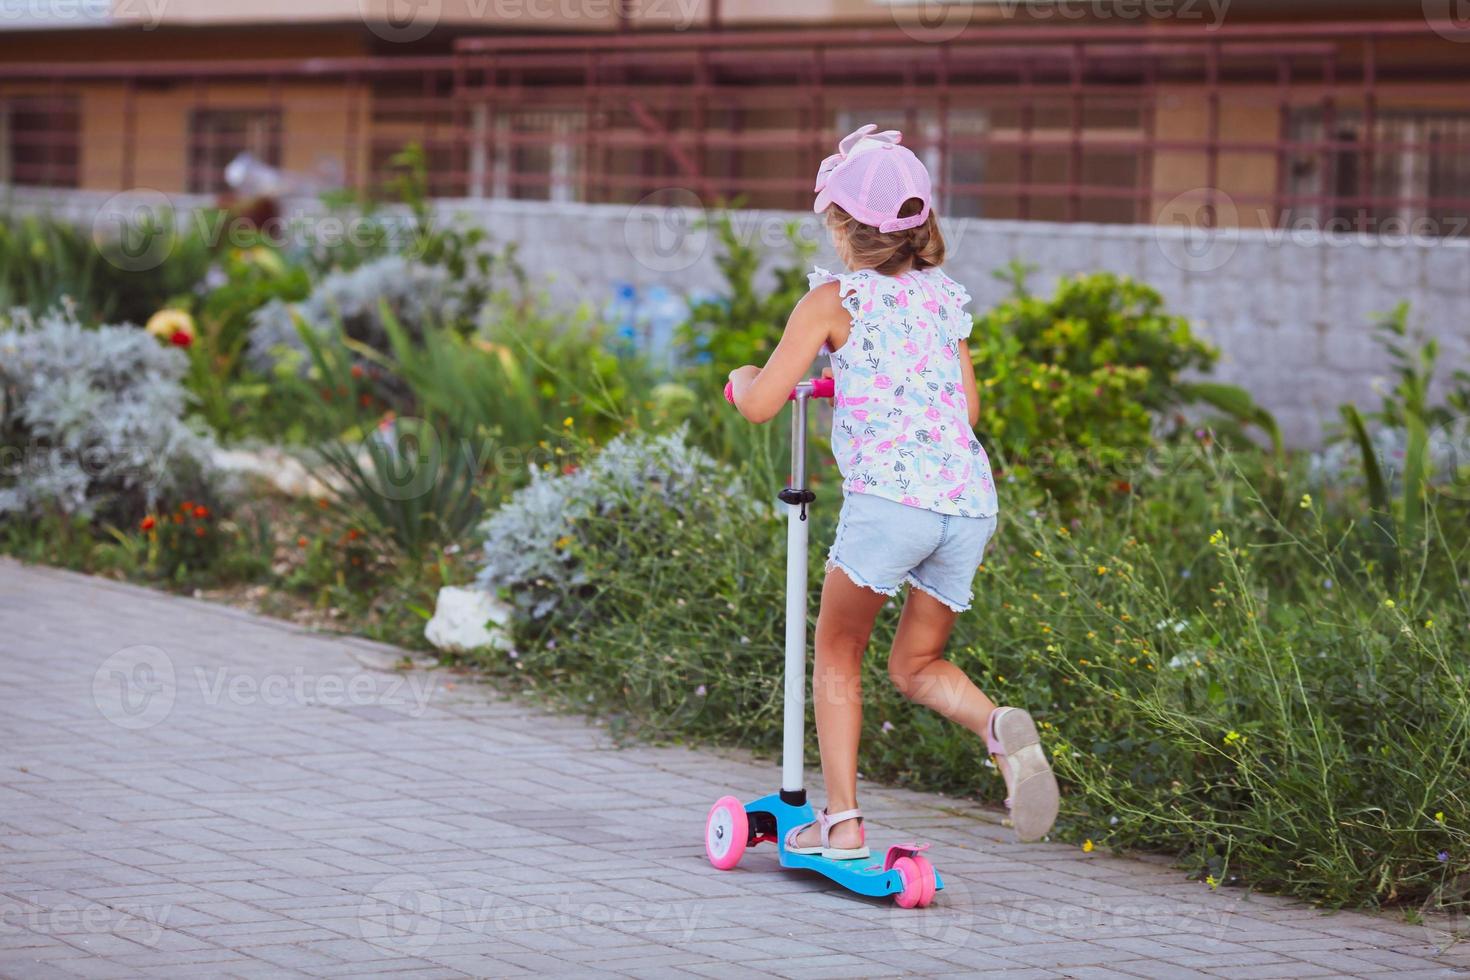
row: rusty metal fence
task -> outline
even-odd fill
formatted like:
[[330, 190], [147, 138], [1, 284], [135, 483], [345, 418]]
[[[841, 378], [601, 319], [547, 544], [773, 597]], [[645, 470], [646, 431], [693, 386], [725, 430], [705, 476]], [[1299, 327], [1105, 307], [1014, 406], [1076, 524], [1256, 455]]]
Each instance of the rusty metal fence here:
[[286, 171], [310, 171], [316, 185], [376, 192], [393, 155], [411, 141], [424, 147], [433, 195], [629, 203], [669, 192], [760, 207], [806, 207], [816, 166], [840, 135], [866, 121], [900, 129], [934, 174], [942, 206], [948, 213], [1002, 218], [1113, 222], [1169, 221], [1171, 209], [1190, 208], [1212, 223], [1262, 226], [1307, 218], [1371, 230], [1387, 220], [1428, 221], [1442, 234], [1464, 234], [1470, 199], [1470, 27], [1419, 22], [1223, 25], [1210, 30], [1130, 26], [972, 28], [940, 41], [898, 28], [465, 37], [449, 55], [396, 57], [0, 65], [0, 183], [23, 186], [218, 192], [223, 165], [242, 152]]

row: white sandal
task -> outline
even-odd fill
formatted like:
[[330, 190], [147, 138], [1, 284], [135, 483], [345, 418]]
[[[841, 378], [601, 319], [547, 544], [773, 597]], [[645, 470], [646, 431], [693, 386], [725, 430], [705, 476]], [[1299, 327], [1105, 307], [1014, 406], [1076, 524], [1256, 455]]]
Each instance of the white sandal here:
[[[829, 815], [825, 808], [817, 813], [817, 819], [794, 828], [787, 833], [784, 843], [786, 852], [795, 854], [818, 855], [833, 860], [847, 860], [864, 859], [870, 857], [870, 852], [865, 842], [865, 831], [860, 810], [856, 808]], [[864, 843], [856, 848], [835, 848], [830, 846], [829, 837], [832, 826], [853, 819], [859, 820], [860, 838]], [[795, 842], [800, 833], [815, 824], [820, 828], [820, 846], [798, 846]]]
[[1043, 749], [1033, 720], [1027, 712], [1020, 708], [1003, 707], [993, 710], [988, 727], [987, 746], [997, 766], [1005, 777], [1010, 795], [1005, 802], [1011, 813], [1011, 821], [1020, 841], [1038, 841], [1052, 829], [1059, 811], [1059, 788]]

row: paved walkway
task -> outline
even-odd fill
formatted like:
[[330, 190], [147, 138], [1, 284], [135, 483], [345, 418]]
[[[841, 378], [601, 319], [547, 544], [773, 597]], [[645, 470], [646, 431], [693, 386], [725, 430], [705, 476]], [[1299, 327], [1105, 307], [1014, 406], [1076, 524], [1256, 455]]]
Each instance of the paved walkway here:
[[0, 976], [484, 976], [737, 976], [766, 973], [799, 978], [993, 973], [1016, 977], [1294, 977], [1353, 975], [1446, 976], [1470, 972], [1470, 943], [1437, 953], [1434, 929], [1358, 914], [1325, 915], [1281, 900], [1208, 890], [1164, 865], [1053, 845], [1014, 845], [991, 812], [931, 795], [867, 788], [863, 799], [877, 843], [913, 835], [932, 840], [949, 888], [924, 912], [852, 897], [817, 877], [776, 871], [770, 846], [755, 848], [736, 872], [714, 872], [702, 853], [702, 827], [708, 804], [726, 791], [749, 797], [769, 790], [776, 767], [679, 748], [614, 749], [597, 726], [543, 713], [441, 672], [390, 673], [363, 664], [398, 656], [382, 646], [312, 634], [217, 606], [0, 560], [0, 665], [7, 688], [0, 714]]

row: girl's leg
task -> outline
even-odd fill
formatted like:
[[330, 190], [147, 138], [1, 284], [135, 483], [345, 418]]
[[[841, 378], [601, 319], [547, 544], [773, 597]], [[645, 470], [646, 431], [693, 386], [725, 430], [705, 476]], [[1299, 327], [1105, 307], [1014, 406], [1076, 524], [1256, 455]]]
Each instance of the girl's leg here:
[[[829, 812], [834, 813], [857, 807], [857, 756], [862, 716], [861, 693], [861, 663], [877, 613], [889, 597], [853, 583], [842, 571], [834, 569], [826, 575], [816, 630], [813, 681], [813, 703]], [[862, 837], [857, 821], [848, 821], [832, 827], [829, 844], [836, 848], [860, 847]], [[800, 846], [817, 846], [820, 842], [820, 831], [814, 824], [796, 838]]]
[[[1006, 785], [1012, 821], [1020, 840], [1038, 840], [1051, 830], [1058, 812], [1059, 798], [1056, 780], [1039, 742], [1033, 720], [1027, 712], [1015, 708], [996, 715], [996, 705], [957, 667], [944, 659], [942, 655], [957, 614], [935, 598], [917, 589], [911, 589], [903, 610], [889, 661], [890, 678], [905, 696], [966, 727], [989, 742]], [[997, 721], [997, 732], [989, 731], [993, 714]]]
[[961, 669], [943, 658], [944, 650], [958, 614], [934, 597], [916, 588], [911, 588], [903, 609], [889, 660], [889, 675], [896, 688], [907, 698], [932, 709], [984, 738], [995, 705], [969, 678]]

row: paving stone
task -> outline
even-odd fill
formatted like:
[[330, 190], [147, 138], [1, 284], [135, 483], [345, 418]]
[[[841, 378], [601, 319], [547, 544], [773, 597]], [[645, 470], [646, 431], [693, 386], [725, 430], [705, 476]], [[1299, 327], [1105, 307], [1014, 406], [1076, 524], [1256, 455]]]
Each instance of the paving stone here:
[[[1215, 976], [1247, 978], [1390, 974], [1435, 976], [1466, 968], [1462, 946], [1437, 954], [1425, 929], [1383, 917], [1321, 911], [1281, 898], [1210, 893], [1156, 859], [1081, 853], [1071, 846], [1015, 844], [993, 806], [862, 783], [873, 839], [929, 838], [948, 885], [927, 911], [854, 897], [816, 875], [781, 873], [769, 845], [758, 848], [731, 874], [709, 868], [698, 835], [709, 801], [732, 790], [752, 796], [769, 790], [778, 766], [737, 753], [664, 746], [617, 747], [601, 727], [512, 700], [474, 678], [377, 672], [354, 658], [357, 640], [321, 635], [214, 605], [0, 559], [0, 666], [7, 679], [7, 707], [0, 711], [0, 976], [109, 978], [145, 975], [405, 977], [857, 977], [898, 975], [1112, 978]], [[172, 685], [131, 688], [136, 675], [111, 671], [113, 654], [139, 644], [161, 650]], [[157, 695], [172, 699], [152, 724], [137, 723]]]

